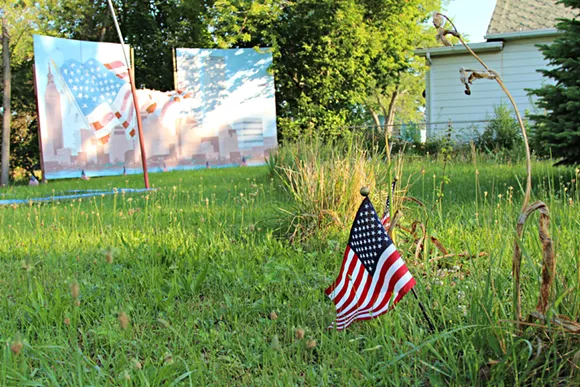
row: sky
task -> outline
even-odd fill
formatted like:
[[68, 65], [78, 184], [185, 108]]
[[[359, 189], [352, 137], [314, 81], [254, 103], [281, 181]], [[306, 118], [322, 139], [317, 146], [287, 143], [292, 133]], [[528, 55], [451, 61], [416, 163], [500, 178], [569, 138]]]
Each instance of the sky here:
[[483, 42], [485, 34], [497, 0], [451, 0], [447, 6], [445, 14], [452, 19], [459, 32], [463, 35], [467, 35], [469, 42]]

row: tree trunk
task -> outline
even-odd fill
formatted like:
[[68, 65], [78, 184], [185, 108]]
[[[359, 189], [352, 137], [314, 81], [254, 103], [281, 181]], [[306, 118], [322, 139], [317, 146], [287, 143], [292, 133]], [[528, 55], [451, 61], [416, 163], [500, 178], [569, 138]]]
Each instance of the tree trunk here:
[[[387, 122], [385, 121], [384, 131], [385, 137], [385, 150], [387, 157], [388, 162], [390, 165], [391, 158], [391, 154], [389, 140], [389, 134], [387, 130]], [[387, 117], [387, 112], [385, 107], [381, 100], [378, 90], [375, 90], [376, 98], [377, 98], [377, 102], [381, 109], [383, 114], [383, 118], [384, 116], [386, 121]]]
[[381, 130], [381, 126], [379, 117], [377, 113], [371, 108], [369, 108], [369, 110], [375, 124], [376, 128], [380, 133]]
[[375, 126], [371, 132], [372, 138], [372, 148], [375, 149], [375, 131], [380, 134], [381, 132], [381, 126], [379, 117], [375, 110], [373, 108], [369, 107], [369, 111], [373, 119]]
[[4, 186], [9, 183], [9, 175], [10, 149], [11, 113], [10, 109], [11, 97], [11, 74], [10, 63], [9, 40], [5, 16], [2, 21], [2, 32], [3, 54], [3, 66], [4, 70], [3, 77], [4, 82], [3, 101], [3, 126], [2, 137], [1, 160], [1, 166], [0, 185]]
[[385, 131], [388, 135], [392, 135], [393, 131], [396, 103], [400, 93], [400, 85], [397, 86], [391, 97], [385, 123]]

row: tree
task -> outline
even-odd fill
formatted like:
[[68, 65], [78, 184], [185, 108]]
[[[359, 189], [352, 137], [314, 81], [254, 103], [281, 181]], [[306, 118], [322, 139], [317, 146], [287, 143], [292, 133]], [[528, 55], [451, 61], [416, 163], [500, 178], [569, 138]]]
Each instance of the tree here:
[[[2, 70], [4, 87], [2, 91], [3, 97], [3, 121], [2, 154], [1, 158], [2, 170], [0, 181], [2, 185], [8, 184], [11, 168], [14, 164], [15, 154], [19, 157], [26, 158], [28, 153], [20, 147], [30, 145], [38, 150], [37, 138], [35, 132], [32, 138], [28, 135], [30, 127], [35, 120], [34, 96], [32, 80], [32, 34], [43, 30], [47, 23], [49, 11], [55, 5], [55, 1], [49, 0], [38, 1], [28, 0], [3, 0], [0, 2], [2, 13], [2, 32], [3, 38], [2, 51], [3, 61]], [[10, 92], [13, 88], [15, 93]], [[29, 108], [23, 107], [28, 104]], [[30, 163], [26, 166], [31, 167]]]
[[[412, 54], [413, 48], [431, 46], [435, 43], [431, 27], [424, 23], [434, 11], [440, 8], [442, 1], [438, 0], [414, 0], [399, 4], [397, 8], [393, 8], [392, 1], [388, 7], [383, 1], [366, 0], [369, 11], [367, 24], [375, 31], [373, 39], [378, 50], [377, 59], [372, 62], [372, 82], [368, 90], [367, 109], [378, 129], [384, 131], [387, 137], [391, 134], [397, 113], [402, 113], [403, 119], [418, 119], [419, 107], [424, 105], [422, 94], [424, 87], [423, 75], [425, 71], [425, 65]], [[380, 114], [384, 118], [382, 128], [379, 118]]]
[[[530, 117], [535, 121], [535, 135], [544, 152], [550, 151], [553, 156], [561, 159], [560, 164], [580, 164], [580, 100], [580, 85], [578, 81], [580, 77], [580, 19], [562, 19], [556, 27], [564, 33], [555, 39], [553, 44], [540, 46], [543, 53], [552, 68], [540, 71], [544, 76], [554, 80], [556, 84], [546, 85], [531, 92], [539, 97], [538, 106], [546, 111], [545, 115], [534, 115]], [[560, 0], [559, 2], [580, 12], [580, 0]]]
[[[173, 90], [173, 66], [172, 47], [211, 47], [216, 44], [212, 41], [205, 20], [205, 15], [212, 2], [207, 0], [152, 0], [130, 1], [113, 0], [122, 33], [127, 44], [131, 45], [134, 50], [134, 66], [140, 70], [135, 73], [137, 86], [161, 90]], [[57, 35], [73, 39], [119, 43], [106, 0], [59, 0], [59, 6], [54, 12], [54, 30]]]
[[7, 23], [5, 14], [2, 14], [2, 64], [4, 69], [3, 74], [3, 112], [2, 143], [1, 160], [0, 162], [2, 166], [0, 178], [0, 185], [4, 186], [8, 184], [9, 180], [10, 137], [11, 121], [11, 86], [9, 37]]
[[280, 134], [284, 137], [294, 137], [313, 132], [328, 137], [348, 135], [349, 126], [365, 124], [376, 109], [378, 102], [384, 103], [386, 93], [394, 94], [393, 109], [401, 95], [409, 92], [396, 87], [397, 81], [402, 87], [406, 76], [414, 70], [412, 50], [418, 40], [417, 33], [425, 27], [417, 25], [440, 4], [440, 0], [346, 0], [338, 2], [331, 0], [300, 0], [292, 2], [283, 0], [218, 0], [213, 7], [212, 31], [216, 40], [224, 47], [246, 47], [258, 44], [271, 47], [274, 59], [272, 70], [276, 83], [277, 114]]

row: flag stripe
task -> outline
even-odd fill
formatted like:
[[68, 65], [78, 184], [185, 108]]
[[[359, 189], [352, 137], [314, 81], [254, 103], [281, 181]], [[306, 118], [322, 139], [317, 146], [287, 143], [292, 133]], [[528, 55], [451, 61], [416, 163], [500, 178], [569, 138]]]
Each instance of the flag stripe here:
[[[381, 297], [377, 299], [373, 307], [368, 309], [364, 314], [360, 312], [352, 316], [348, 319], [338, 322], [337, 320], [337, 328], [346, 327], [356, 320], [365, 319], [375, 318], [385, 313], [390, 309], [391, 305], [391, 301], [396, 300], [398, 296], [398, 292], [394, 291], [390, 291], [381, 295]], [[395, 290], [400, 288], [406, 284], [406, 279], [401, 279], [397, 284], [399, 285], [395, 287]]]
[[120, 61], [115, 61], [113, 62], [104, 64], [106, 68], [107, 68], [113, 72], [116, 76], [122, 79], [128, 77], [128, 70], [124, 63]]
[[[378, 295], [385, 291], [387, 291], [392, 277], [395, 272], [404, 263], [399, 258], [393, 245], [391, 255], [386, 255], [388, 250], [384, 252], [385, 257], [381, 269], [376, 271], [381, 274], [373, 276], [373, 283], [366, 298], [356, 310], [349, 310], [337, 317], [338, 322], [339, 321], [346, 319], [362, 310], [365, 310], [374, 304]], [[383, 289], [386, 284], [387, 289]]]
[[346, 311], [348, 311], [357, 306], [366, 295], [370, 286], [371, 281], [369, 279], [370, 276], [364, 267], [363, 267], [356, 279], [354, 283], [354, 291], [350, 293], [347, 301], [340, 307], [337, 304], [337, 316], [341, 315]]
[[332, 285], [325, 290], [325, 293], [333, 300], [335, 296], [334, 292], [336, 289], [343, 281], [345, 274], [346, 267], [350, 264], [350, 260], [354, 257], [354, 253], [348, 245], [344, 254], [343, 261], [340, 272], [338, 277]]
[[[392, 296], [394, 290], [396, 290], [396, 286], [405, 275], [409, 274], [407, 269], [403, 267], [401, 269], [403, 272], [401, 276], [398, 281], [390, 283], [386, 291], [381, 291], [377, 297], [372, 304], [365, 308], [361, 308], [353, 314], [347, 318], [336, 319], [341, 323], [352, 320], [360, 316], [369, 315], [374, 315], [386, 305], [390, 300]], [[401, 287], [404, 285], [400, 285]]]
[[[389, 260], [392, 254], [395, 250], [394, 244], [393, 246], [392, 243], [382, 255], [377, 266], [377, 273], [381, 273], [381, 275], [374, 275], [368, 289], [367, 295], [361, 292], [361, 297], [364, 301], [359, 304], [363, 305], [368, 305], [375, 290], [378, 286], [382, 286], [382, 280], [384, 280], [384, 276], [382, 279], [382, 272], [390, 265]], [[347, 311], [343, 314], [349, 313], [351, 311]]]
[[378, 317], [383, 314], [389, 311], [389, 309], [395, 306], [398, 302], [416, 283], [410, 272], [407, 272], [397, 283], [394, 288], [394, 292], [389, 292], [388, 297], [384, 297], [383, 301], [378, 306], [367, 312], [353, 317], [345, 322], [335, 324], [338, 330], [344, 329], [350, 325], [353, 322], [357, 320], [366, 320]]
[[346, 292], [349, 281], [349, 277], [354, 269], [354, 267], [358, 264], [358, 260], [356, 256], [352, 250], [351, 250], [349, 254], [350, 258], [348, 262], [348, 266], [345, 270], [344, 274], [343, 279], [337, 287], [333, 292], [330, 297], [335, 303], [339, 302]]
[[[372, 313], [377, 310], [381, 308], [384, 303], [389, 300], [392, 294], [393, 290], [395, 286], [395, 281], [391, 281], [386, 289], [382, 290], [378, 293], [376, 298], [370, 303], [364, 307], [360, 308], [349, 316], [347, 317], [343, 317], [339, 319], [341, 322], [357, 317], [366, 313]], [[405, 275], [407, 271], [406, 270], [402, 270], [401, 276]]]
[[339, 330], [345, 329], [355, 321], [375, 318], [387, 312], [415, 285], [415, 281], [387, 233], [388, 225], [390, 219], [388, 204], [384, 216], [379, 218], [369, 199], [365, 198], [357, 213], [351, 229], [349, 240], [345, 252], [339, 276], [325, 292], [335, 304], [336, 312], [336, 319], [330, 327]]
[[337, 311], [341, 310], [345, 303], [350, 302], [354, 296], [362, 278], [364, 270], [366, 271], [360, 260], [357, 259], [353, 261], [357, 262], [356, 263], [353, 270], [350, 275], [347, 276], [348, 283], [348, 287], [344, 295], [339, 300], [335, 300]]

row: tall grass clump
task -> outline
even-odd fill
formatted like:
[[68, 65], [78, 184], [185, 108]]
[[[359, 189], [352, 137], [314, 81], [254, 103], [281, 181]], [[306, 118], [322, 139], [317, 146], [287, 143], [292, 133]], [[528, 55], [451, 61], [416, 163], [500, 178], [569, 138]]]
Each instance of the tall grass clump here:
[[282, 222], [283, 231], [289, 234], [292, 240], [303, 240], [313, 235], [318, 231], [323, 231], [333, 227], [343, 227], [347, 225], [360, 201], [359, 189], [363, 186], [368, 186], [375, 196], [382, 194], [376, 187], [386, 187], [384, 183], [389, 178], [390, 170], [386, 163], [377, 155], [366, 149], [356, 142], [324, 142], [318, 139], [300, 141], [284, 145], [269, 161], [270, 172], [280, 179], [283, 189], [292, 196], [294, 205], [289, 209], [285, 210]]

